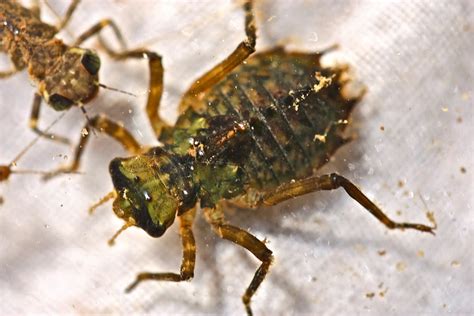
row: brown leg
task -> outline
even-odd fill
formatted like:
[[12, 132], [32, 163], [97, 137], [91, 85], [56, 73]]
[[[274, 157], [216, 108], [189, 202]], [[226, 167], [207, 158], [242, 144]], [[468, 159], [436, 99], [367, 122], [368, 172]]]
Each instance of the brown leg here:
[[326, 190], [333, 190], [342, 187], [349, 195], [366, 209], [389, 229], [413, 229], [434, 234], [433, 230], [437, 227], [430, 227], [422, 224], [410, 223], [399, 223], [392, 220], [384, 214], [382, 210], [371, 201], [351, 182], [347, 179], [337, 174], [333, 173], [329, 175], [316, 176], [311, 177], [291, 183], [285, 184], [274, 190], [276, 191], [264, 193], [262, 200], [262, 203], [268, 205], [274, 205], [294, 197], [317, 191]]
[[37, 134], [43, 137], [56, 141], [66, 144], [70, 144], [70, 140], [64, 137], [49, 133], [43, 131], [38, 128], [38, 123], [40, 112], [40, 111], [42, 100], [41, 96], [35, 92], [34, 96], [31, 115], [30, 116], [29, 125], [32, 130]]
[[122, 50], [126, 50], [126, 45], [123, 37], [117, 25], [113, 20], [109, 19], [103, 19], [91, 27], [77, 38], [73, 46], [79, 46], [86, 40], [95, 35], [98, 35], [104, 28], [108, 26], [111, 27], [111, 28], [120, 44]]
[[197, 96], [202, 92], [216, 84], [244, 61], [255, 51], [256, 39], [256, 32], [255, 19], [253, 9], [253, 0], [246, 0], [243, 6], [245, 13], [245, 30], [247, 38], [242, 42], [238, 46], [227, 58], [217, 65], [194, 82], [185, 94], [182, 99], [180, 110], [184, 110], [190, 102], [189, 98], [193, 98]]
[[70, 20], [80, 1], [81, 0], [72, 0], [64, 16], [61, 21], [60, 21], [56, 27], [58, 30], [62, 30], [67, 24]]
[[129, 58], [144, 58], [148, 59], [149, 63], [150, 74], [149, 91], [146, 109], [149, 119], [156, 136], [159, 138], [162, 128], [169, 126], [158, 114], [161, 98], [163, 91], [163, 73], [162, 58], [154, 52], [143, 49], [139, 49], [126, 51], [126, 46], [120, 31], [116, 24], [111, 20], [106, 19], [101, 21], [92, 27], [78, 38], [75, 45], [78, 45], [88, 38], [96, 34], [99, 34], [102, 29], [107, 26], [110, 26], [114, 32], [121, 45], [122, 52], [118, 52], [114, 50], [99, 36], [100, 43], [108, 54], [110, 56], [115, 59], [121, 60]]
[[102, 41], [101, 44], [108, 54], [113, 58], [120, 60], [130, 58], [146, 58], [149, 62], [150, 79], [149, 84], [149, 90], [146, 108], [147, 115], [157, 138], [159, 137], [163, 128], [169, 126], [159, 115], [159, 108], [163, 90], [163, 76], [164, 70], [162, 64], [162, 58], [154, 52], [140, 49], [122, 52], [116, 52], [109, 47], [106, 43]]
[[0, 71], [0, 79], [8, 78], [9, 77], [17, 73], [19, 71], [16, 69], [12, 69], [10, 70], [4, 71]]
[[139, 274], [134, 282], [125, 289], [127, 293], [133, 290], [140, 282], [147, 280], [179, 282], [191, 279], [194, 275], [196, 249], [194, 236], [192, 230], [192, 226], [195, 215], [195, 208], [179, 216], [180, 222], [180, 233], [182, 241], [183, 254], [181, 267], [180, 269], [180, 273], [154, 273], [144, 272]]
[[272, 251], [267, 248], [264, 243], [248, 232], [239, 228], [225, 224], [222, 207], [218, 205], [215, 209], [205, 209], [206, 219], [211, 225], [216, 234], [222, 238], [233, 242], [245, 248], [262, 261], [253, 278], [250, 284], [247, 288], [242, 298], [247, 314], [252, 316], [252, 312], [250, 304], [252, 296], [253, 296], [264, 279], [273, 260]]
[[133, 154], [139, 154], [142, 150], [141, 146], [125, 128], [104, 116], [94, 116], [84, 127], [81, 132], [81, 138], [75, 150], [74, 157], [72, 163], [68, 166], [59, 167], [59, 168], [45, 175], [43, 179], [47, 180], [62, 173], [72, 173], [77, 171], [80, 165], [80, 161], [86, 145], [89, 139], [90, 129], [93, 128], [108, 135], [117, 141], [128, 151]]

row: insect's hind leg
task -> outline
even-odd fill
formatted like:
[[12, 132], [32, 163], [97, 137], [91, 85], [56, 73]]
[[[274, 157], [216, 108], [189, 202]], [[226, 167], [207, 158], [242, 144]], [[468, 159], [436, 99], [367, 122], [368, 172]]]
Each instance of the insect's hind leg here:
[[140, 283], [145, 280], [166, 281], [177, 282], [189, 280], [194, 276], [194, 272], [196, 255], [196, 248], [194, 236], [192, 230], [192, 226], [195, 215], [195, 209], [192, 209], [179, 216], [180, 224], [180, 234], [182, 241], [182, 246], [183, 252], [180, 273], [157, 273], [143, 272], [138, 275], [135, 281], [126, 288], [127, 293], [131, 291]]
[[268, 205], [274, 205], [286, 200], [309, 193], [324, 190], [333, 190], [342, 187], [349, 195], [367, 210], [389, 229], [412, 229], [433, 234], [436, 227], [430, 227], [422, 224], [401, 222], [395, 222], [385, 215], [382, 210], [378, 207], [368, 198], [351, 182], [347, 179], [335, 173], [327, 175], [314, 176], [291, 183], [284, 184], [272, 192], [263, 193], [262, 203]]
[[43, 180], [48, 180], [60, 174], [77, 172], [80, 166], [80, 161], [90, 136], [90, 132], [91, 128], [106, 134], [118, 141], [126, 150], [132, 154], [138, 154], [142, 152], [142, 147], [135, 139], [127, 129], [113, 121], [102, 115], [99, 115], [92, 118], [84, 127], [81, 132], [81, 137], [79, 142], [75, 149], [72, 163], [66, 166], [62, 166], [55, 170], [46, 174]]
[[42, 97], [39, 94], [35, 93], [34, 95], [32, 109], [29, 121], [29, 127], [37, 134], [48, 139], [62, 143], [66, 144], [70, 144], [70, 140], [64, 137], [60, 136], [50, 133], [48, 133], [39, 129], [38, 124], [41, 106], [42, 101]]
[[268, 249], [264, 243], [251, 234], [244, 230], [237, 227], [225, 224], [222, 206], [218, 205], [215, 209], [208, 208], [204, 210], [206, 219], [211, 225], [216, 234], [222, 238], [233, 242], [243, 247], [249, 251], [261, 261], [261, 264], [255, 273], [253, 278], [242, 297], [245, 308], [248, 315], [252, 315], [251, 304], [251, 299], [266, 276], [268, 272], [273, 259], [272, 251]]
[[246, 0], [243, 5], [245, 13], [245, 25], [246, 39], [240, 43], [234, 51], [225, 59], [195, 81], [184, 95], [180, 107], [181, 112], [190, 104], [192, 104], [192, 99], [202, 92], [216, 84], [244, 61], [255, 51], [256, 39], [256, 31], [255, 18], [253, 10], [253, 0]]

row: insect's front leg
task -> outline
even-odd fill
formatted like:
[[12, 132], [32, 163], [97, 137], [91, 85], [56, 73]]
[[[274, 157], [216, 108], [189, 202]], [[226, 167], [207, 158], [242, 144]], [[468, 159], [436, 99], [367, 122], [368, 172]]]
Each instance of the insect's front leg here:
[[233, 69], [241, 64], [255, 51], [256, 39], [256, 33], [255, 16], [253, 10], [253, 0], [246, 0], [243, 5], [245, 13], [245, 25], [246, 39], [240, 43], [237, 47], [228, 57], [199, 78], [196, 80], [184, 95], [180, 106], [180, 110], [183, 111], [188, 105], [192, 105], [192, 99], [207, 89], [213, 86], [230, 73]]
[[177, 282], [189, 280], [194, 276], [194, 272], [196, 255], [196, 248], [195, 241], [192, 229], [192, 225], [194, 221], [195, 213], [195, 209], [192, 209], [179, 216], [180, 224], [180, 234], [182, 242], [182, 246], [183, 252], [180, 273], [155, 273], [145, 272], [138, 274], [136, 280], [125, 289], [127, 293], [131, 291], [140, 283], [145, 280], [166, 281]]
[[129, 131], [122, 126], [102, 115], [99, 115], [92, 118], [84, 127], [81, 132], [81, 137], [79, 142], [75, 149], [72, 163], [69, 165], [60, 167], [44, 176], [45, 181], [63, 173], [72, 173], [77, 171], [80, 166], [80, 161], [90, 136], [90, 132], [91, 128], [106, 134], [118, 141], [126, 150], [132, 154], [138, 154], [142, 152], [142, 148]]
[[29, 122], [29, 127], [37, 134], [48, 139], [62, 143], [66, 144], [70, 144], [70, 140], [65, 137], [59, 136], [54, 134], [48, 133], [40, 129], [39, 130], [38, 123], [39, 119], [42, 100], [42, 98], [39, 94], [35, 93], [34, 95], [32, 109]]
[[349, 195], [353, 199], [359, 203], [389, 229], [412, 229], [433, 234], [436, 227], [430, 227], [422, 224], [402, 222], [400, 223], [392, 220], [377, 206], [367, 197], [351, 182], [347, 179], [335, 173], [327, 175], [314, 176], [291, 183], [283, 184], [275, 190], [263, 194], [262, 203], [268, 205], [274, 205], [286, 200], [302, 195], [313, 192], [325, 190], [333, 190], [342, 187]]
[[268, 272], [273, 259], [272, 251], [267, 248], [264, 242], [261, 241], [251, 234], [240, 228], [226, 224], [224, 218], [222, 206], [218, 205], [215, 209], [208, 208], [204, 210], [206, 217], [206, 219], [211, 225], [216, 234], [222, 238], [233, 242], [243, 247], [249, 251], [261, 261], [261, 264], [255, 273], [253, 278], [242, 297], [245, 308], [248, 315], [253, 315], [252, 310], [250, 305], [251, 299], [266, 276]]

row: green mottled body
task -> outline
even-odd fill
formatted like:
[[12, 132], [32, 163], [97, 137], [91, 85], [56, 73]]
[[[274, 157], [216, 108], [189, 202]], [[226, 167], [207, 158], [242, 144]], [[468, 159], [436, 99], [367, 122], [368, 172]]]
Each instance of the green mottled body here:
[[[168, 207], [178, 211], [178, 215], [192, 208], [198, 200], [202, 207], [214, 207], [222, 199], [237, 199], [248, 207], [259, 204], [259, 192], [271, 190], [290, 181], [309, 177], [317, 169], [327, 162], [332, 153], [345, 142], [342, 136], [349, 115], [357, 99], [345, 99], [341, 91], [342, 69], [323, 68], [320, 64], [321, 54], [288, 53], [280, 48], [268, 52], [255, 55], [236, 68], [220, 82], [201, 94], [183, 101], [184, 108], [175, 126], [166, 128], [159, 139], [165, 144], [145, 154], [126, 159], [115, 159], [110, 166], [115, 187], [122, 195], [117, 201], [130, 201], [131, 197], [137, 201], [134, 205], [117, 205], [117, 210], [128, 209], [143, 221], [138, 226], [143, 227], [152, 235], [160, 235], [171, 224], [174, 217], [166, 214], [167, 221], [155, 219], [150, 214], [161, 214], [163, 200], [176, 201], [177, 205]], [[321, 85], [322, 78], [330, 81], [325, 85]], [[120, 214], [124, 218], [130, 214]], [[128, 196], [123, 196], [125, 190]]]
[[[174, 126], [169, 126], [159, 118], [156, 112], [147, 110], [151, 122], [156, 121], [156, 133], [163, 145], [129, 158], [115, 158], [110, 165], [110, 172], [115, 189], [102, 199], [95, 207], [114, 197], [113, 211], [126, 222], [110, 241], [129, 226], [138, 226], [154, 237], [160, 237], [178, 217], [183, 252], [181, 267], [178, 273], [160, 272], [141, 272], [125, 291], [131, 291], [144, 280], [181, 282], [193, 278], [196, 259], [196, 247], [192, 227], [197, 205], [201, 208], [205, 218], [218, 236], [245, 248], [262, 262], [241, 298], [248, 316], [252, 314], [251, 299], [267, 275], [273, 260], [272, 252], [264, 242], [245, 230], [230, 224], [225, 220], [223, 199], [247, 207], [256, 207], [260, 205], [275, 205], [283, 201], [312, 192], [341, 188], [389, 229], [411, 229], [433, 233], [433, 227], [415, 223], [395, 222], [388, 217], [349, 180], [339, 174], [314, 175], [315, 171], [328, 161], [330, 156], [346, 141], [343, 136], [351, 110], [365, 93], [354, 85], [347, 66], [337, 67], [322, 67], [320, 60], [325, 52], [312, 54], [286, 52], [280, 48], [252, 55], [255, 50], [256, 30], [252, 7], [253, 1], [243, 1], [246, 37], [228, 57], [196, 80], [183, 96], [180, 105], [181, 114]], [[137, 152], [138, 144], [125, 129], [114, 126], [108, 122], [105, 130], [132, 152]], [[162, 82], [158, 80], [149, 93], [157, 95], [162, 91]]]
[[[328, 161], [329, 156], [344, 142], [341, 133], [346, 125], [339, 123], [346, 121], [356, 100], [345, 100], [340, 92], [341, 86], [338, 81], [341, 72], [321, 67], [319, 54], [286, 53], [281, 48], [267, 52], [255, 55], [239, 66], [223, 80], [199, 97], [199, 103], [190, 104], [186, 111], [179, 117], [177, 123], [161, 139], [170, 150], [180, 155], [193, 154], [197, 164], [205, 164], [213, 166], [217, 169], [223, 166], [238, 166], [242, 173], [242, 190], [237, 194], [245, 193], [248, 189], [267, 190], [292, 180], [308, 177], [318, 168]], [[334, 76], [330, 85], [315, 92], [314, 86], [318, 84], [318, 80], [315, 76], [316, 71], [328, 78]]]

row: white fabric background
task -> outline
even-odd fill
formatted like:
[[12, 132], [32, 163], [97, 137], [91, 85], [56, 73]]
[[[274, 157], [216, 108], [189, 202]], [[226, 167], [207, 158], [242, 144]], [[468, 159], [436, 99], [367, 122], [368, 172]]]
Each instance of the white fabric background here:
[[[260, 0], [258, 7], [258, 46], [260, 50], [282, 43], [296, 49], [310, 51], [339, 42], [342, 58], [350, 63], [368, 88], [367, 98], [354, 110], [352, 130], [358, 137], [336, 154], [336, 160], [321, 172], [338, 171], [354, 181], [394, 219], [427, 223], [426, 211], [434, 212], [438, 225], [436, 237], [415, 232], [388, 231], [342, 191], [312, 194], [268, 210], [228, 212], [229, 221], [267, 239], [276, 259], [269, 275], [255, 296], [252, 305], [256, 315], [310, 314], [327, 315], [359, 314], [370, 315], [473, 315], [473, 145], [474, 3], [470, 1], [392, 1], [358, 0], [336, 1], [281, 1]], [[125, 154], [119, 146], [105, 136], [94, 137], [85, 155], [82, 175], [65, 176], [44, 184], [35, 176], [13, 176], [9, 182], [0, 184], [0, 193], [6, 201], [0, 207], [0, 315], [34, 314], [211, 314], [242, 315], [244, 311], [240, 297], [258, 265], [253, 257], [229, 242], [218, 240], [200, 217], [195, 224], [198, 257], [194, 280], [182, 284], [146, 283], [127, 296], [123, 291], [139, 271], [179, 271], [181, 252], [176, 224], [161, 239], [152, 239], [139, 229], [130, 229], [121, 236], [112, 249], [105, 242], [122, 224], [112, 212], [110, 203], [100, 208], [94, 216], [88, 216], [86, 208], [112, 189], [107, 169], [109, 159]], [[101, 1], [83, 0], [68, 28], [75, 36], [101, 18], [112, 17], [119, 23], [131, 48], [145, 42], [164, 56], [166, 92], [162, 105], [162, 113], [173, 122], [179, 97], [194, 79], [229, 54], [244, 36], [242, 11], [232, 1]], [[88, 108], [89, 114], [104, 112], [125, 124], [143, 144], [156, 144], [143, 111], [148, 76], [145, 61], [118, 63], [104, 57], [100, 80], [106, 84], [140, 94], [138, 99], [103, 90]], [[34, 135], [27, 128], [33, 89], [23, 73], [0, 82], [0, 162], [7, 163]], [[69, 148], [41, 140], [19, 163], [20, 168], [50, 169], [71, 155]], [[55, 132], [70, 136], [76, 142], [84, 120], [80, 112], [74, 109], [54, 128]], [[57, 116], [52, 110], [44, 109], [43, 128]], [[50, 1], [54, 8], [62, 13], [69, 1]], [[95, 47], [96, 41], [91, 39], [84, 46]]]

